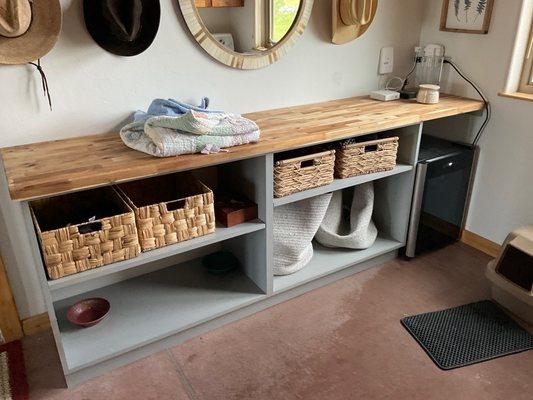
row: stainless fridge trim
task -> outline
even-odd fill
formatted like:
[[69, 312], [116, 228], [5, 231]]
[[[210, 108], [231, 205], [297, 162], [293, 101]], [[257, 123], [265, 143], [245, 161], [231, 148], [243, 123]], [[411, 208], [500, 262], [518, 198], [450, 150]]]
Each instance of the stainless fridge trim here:
[[421, 212], [422, 203], [427, 170], [427, 162], [421, 162], [417, 164], [412, 204], [409, 222], [409, 228], [407, 237], [406, 250], [405, 255], [410, 258], [416, 257], [416, 249], [418, 230]]
[[463, 214], [463, 218], [461, 224], [461, 236], [460, 241], [467, 225], [466, 224], [469, 212], [476, 175], [478, 162], [479, 162], [480, 149], [478, 145], [473, 148], [473, 154], [472, 165], [470, 173], [469, 185], [465, 202], [465, 206]]

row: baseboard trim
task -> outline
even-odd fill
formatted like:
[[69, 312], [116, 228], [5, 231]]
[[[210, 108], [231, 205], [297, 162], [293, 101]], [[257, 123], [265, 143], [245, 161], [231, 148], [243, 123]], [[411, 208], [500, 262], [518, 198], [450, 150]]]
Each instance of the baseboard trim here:
[[31, 336], [39, 333], [43, 331], [47, 330], [51, 328], [49, 317], [47, 313], [36, 315], [22, 320], [22, 324], [23, 330], [25, 336]]
[[470, 231], [464, 230], [461, 237], [461, 241], [466, 244], [482, 252], [491, 256], [491, 257], [495, 257], [499, 254], [501, 247], [500, 245], [492, 241]]

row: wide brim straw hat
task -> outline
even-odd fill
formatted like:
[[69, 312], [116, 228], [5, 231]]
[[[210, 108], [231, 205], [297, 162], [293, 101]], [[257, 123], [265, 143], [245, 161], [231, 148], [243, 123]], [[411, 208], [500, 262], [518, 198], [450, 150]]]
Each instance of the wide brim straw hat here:
[[62, 16], [60, 0], [30, 0], [31, 10], [31, 22], [27, 31], [20, 36], [11, 38], [0, 35], [0, 64], [24, 64], [28, 62], [37, 60], [44, 56], [53, 48], [57, 41], [61, 30], [62, 22]]
[[[342, 44], [350, 42], [364, 34], [370, 26], [376, 14], [378, 0], [332, 0], [332, 43], [337, 44]], [[355, 13], [358, 7], [359, 3], [366, 3], [365, 6], [367, 9], [367, 15], [362, 23], [356, 21], [357, 19], [356, 15], [350, 15]], [[345, 15], [344, 20], [342, 17], [343, 11]], [[349, 17], [345, 17], [347, 13]]]

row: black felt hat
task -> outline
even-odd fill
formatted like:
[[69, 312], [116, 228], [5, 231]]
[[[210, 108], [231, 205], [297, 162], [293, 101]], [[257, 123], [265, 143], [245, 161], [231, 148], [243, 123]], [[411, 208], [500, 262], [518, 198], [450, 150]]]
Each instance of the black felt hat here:
[[84, 0], [84, 17], [86, 26], [93, 39], [104, 49], [114, 54], [122, 56], [133, 56], [141, 53], [149, 47], [153, 41], [158, 30], [160, 19], [160, 5], [159, 0]]

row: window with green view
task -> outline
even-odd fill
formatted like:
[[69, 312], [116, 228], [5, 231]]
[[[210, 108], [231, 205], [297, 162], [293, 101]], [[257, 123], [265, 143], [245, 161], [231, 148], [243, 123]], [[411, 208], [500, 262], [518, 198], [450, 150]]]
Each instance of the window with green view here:
[[300, 3], [300, 0], [270, 0], [271, 14], [271, 29], [270, 40], [273, 42], [278, 42], [285, 36], [290, 29], [297, 15]]

